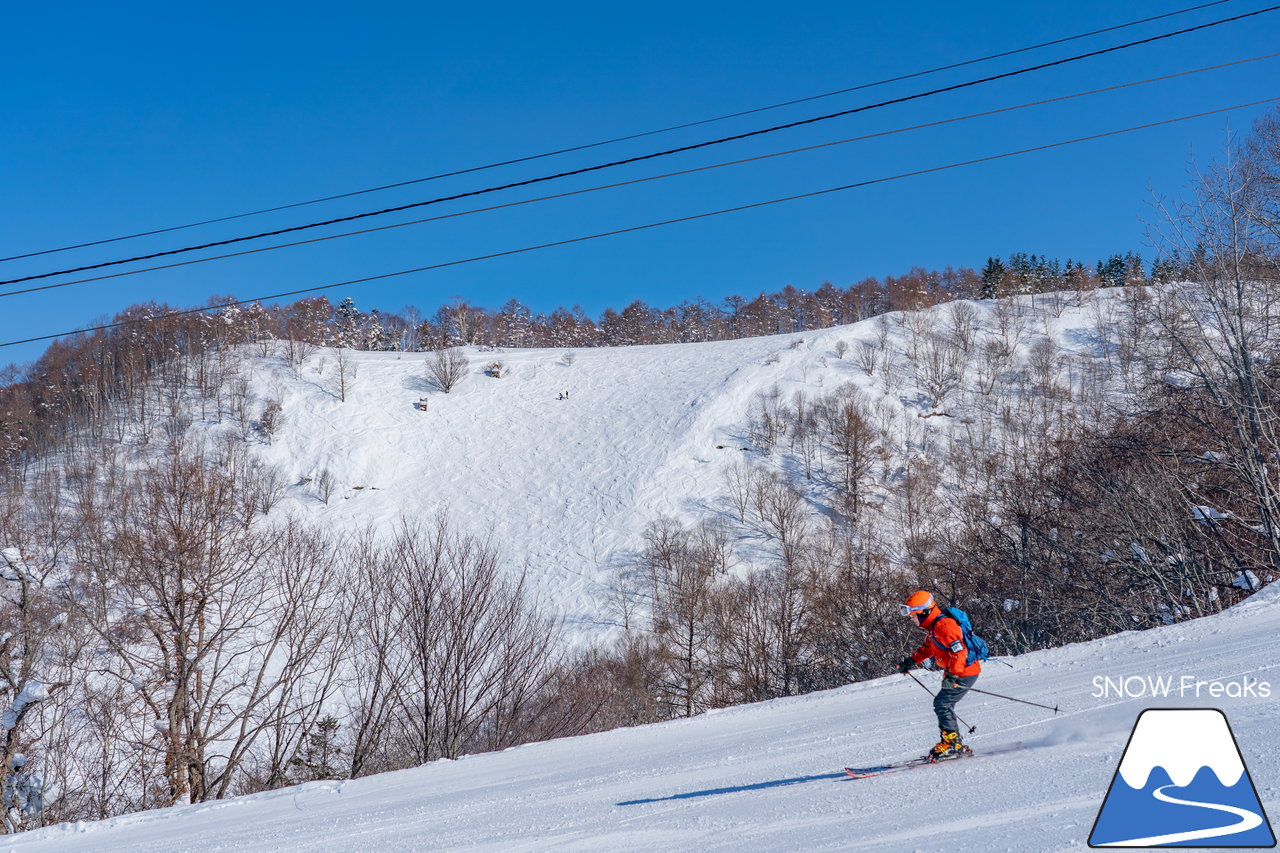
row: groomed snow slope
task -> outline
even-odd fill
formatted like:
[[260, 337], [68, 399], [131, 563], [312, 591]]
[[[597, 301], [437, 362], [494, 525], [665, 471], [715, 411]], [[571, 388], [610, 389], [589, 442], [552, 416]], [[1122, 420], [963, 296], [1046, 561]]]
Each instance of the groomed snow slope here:
[[[968, 740], [983, 755], [972, 760], [857, 781], [844, 778], [841, 767], [909, 757], [931, 744], [934, 728], [927, 696], [907, 678], [895, 676], [818, 694], [745, 706], [685, 720], [533, 745], [348, 782], [314, 783], [264, 794], [35, 831], [0, 844], [15, 853], [124, 853], [455, 850], [488, 851], [915, 850], [972, 853], [1082, 849], [1138, 712], [1145, 707], [1221, 707], [1229, 719], [1264, 807], [1273, 821], [1280, 815], [1280, 763], [1274, 759], [1275, 729], [1280, 720], [1280, 670], [1274, 633], [1280, 622], [1280, 583], [1221, 615], [1141, 633], [1132, 633], [1012, 659], [1014, 669], [991, 662], [979, 687], [1063, 705], [1060, 716], [981, 695], [968, 697], [958, 710], [980, 730]], [[1183, 676], [1237, 682], [1245, 677], [1271, 683], [1270, 698], [1094, 698], [1093, 677]]]

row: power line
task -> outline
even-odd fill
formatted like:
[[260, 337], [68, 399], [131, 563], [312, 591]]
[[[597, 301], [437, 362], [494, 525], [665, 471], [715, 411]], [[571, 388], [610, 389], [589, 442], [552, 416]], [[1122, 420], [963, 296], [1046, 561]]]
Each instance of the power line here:
[[1125, 128], [904, 173], [747, 204], [587, 235], [349, 280], [227, 302], [216, 306], [170, 311], [153, 318], [138, 318], [30, 338], [0, 342], [0, 348], [54, 339], [65, 336], [106, 330], [173, 317], [190, 315], [361, 284], [568, 245], [616, 236], [799, 200], [807, 199], [853, 189], [954, 169], [1105, 138], [1264, 104], [1280, 101], [1280, 95], [1255, 101]]
[[1119, 30], [1224, 4], [1235, 0], [1215, 0], [1210, 2], [1079, 34], [885, 79], [695, 121], [477, 166], [266, 208], [194, 222], [0, 258], [0, 263], [172, 232], [331, 201], [513, 165], [718, 122], [921, 77]]
[[0, 298], [27, 294], [199, 264], [368, 234], [581, 195], [697, 173], [904, 133], [1118, 90], [1278, 57], [1279, 52], [1081, 92], [848, 138], [613, 183], [460, 211], [419, 219], [195, 259], [20, 289], [0, 293]]
[[559, 179], [682, 153], [816, 123], [1021, 75], [1154, 42], [1245, 19], [1280, 9], [1280, 4], [1270, 7], [1204, 24], [1033, 66], [867, 105], [756, 130], [591, 166], [427, 200], [239, 237], [126, 258], [0, 281], [1, 286], [169, 256], [372, 217]]

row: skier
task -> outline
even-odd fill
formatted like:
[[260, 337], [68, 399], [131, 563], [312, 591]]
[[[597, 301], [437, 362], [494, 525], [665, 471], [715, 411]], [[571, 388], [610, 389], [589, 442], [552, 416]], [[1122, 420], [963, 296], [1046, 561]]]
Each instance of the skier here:
[[972, 664], [966, 663], [970, 652], [965, 645], [963, 631], [956, 619], [944, 614], [928, 591], [920, 590], [911, 594], [900, 607], [901, 614], [914, 616], [920, 628], [930, 634], [924, 643], [909, 657], [902, 660], [897, 670], [904, 674], [932, 658], [944, 673], [942, 687], [933, 702], [941, 734], [941, 740], [930, 751], [927, 757], [934, 762], [972, 752], [962, 742], [954, 709], [957, 702], [973, 687], [981, 670], [980, 660], [975, 659]]

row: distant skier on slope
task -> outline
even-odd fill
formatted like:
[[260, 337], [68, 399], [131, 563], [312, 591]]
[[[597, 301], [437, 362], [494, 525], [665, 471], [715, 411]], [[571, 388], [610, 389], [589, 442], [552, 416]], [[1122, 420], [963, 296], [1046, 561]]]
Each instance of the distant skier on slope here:
[[902, 660], [897, 669], [903, 674], [933, 658], [944, 673], [941, 689], [933, 702], [941, 734], [941, 740], [930, 751], [927, 757], [932, 761], [944, 760], [972, 752], [962, 743], [954, 707], [974, 685], [981, 671], [981, 659], [985, 657], [985, 643], [981, 655], [969, 647], [982, 642], [975, 637], [967, 646], [965, 628], [952, 612], [966, 618], [962, 612], [949, 608], [945, 611], [937, 606], [933, 596], [928, 591], [920, 590], [910, 595], [899, 608], [904, 616], [914, 616], [920, 628], [930, 634], [924, 643], [909, 657]]

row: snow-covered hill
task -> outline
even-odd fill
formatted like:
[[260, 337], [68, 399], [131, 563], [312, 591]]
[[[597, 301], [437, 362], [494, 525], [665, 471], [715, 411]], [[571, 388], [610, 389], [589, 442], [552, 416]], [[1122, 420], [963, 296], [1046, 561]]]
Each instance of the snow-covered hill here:
[[[567, 365], [563, 350], [481, 352], [468, 347], [469, 373], [448, 395], [432, 391], [425, 378], [430, 354], [350, 353], [357, 375], [344, 403], [326, 389], [324, 376], [304, 371], [300, 381], [279, 365], [265, 381], [279, 392], [286, 423], [265, 456], [283, 470], [291, 483], [310, 477], [313, 484], [295, 487], [281, 509], [301, 509], [337, 526], [390, 528], [400, 516], [429, 518], [442, 508], [466, 532], [490, 536], [510, 563], [528, 567], [534, 585], [550, 609], [589, 631], [600, 619], [612, 562], [658, 514], [686, 515], [686, 506], [715, 493], [720, 487], [714, 456], [741, 452], [723, 429], [742, 421], [750, 397], [789, 366], [799, 369], [821, 340], [811, 336], [803, 349], [787, 350], [788, 341], [769, 338], [729, 343], [578, 351]], [[327, 468], [337, 484], [327, 506], [317, 498], [313, 482]], [[496, 380], [479, 371], [498, 360], [507, 375]], [[786, 360], [767, 366], [762, 363], [781, 348]], [[334, 372], [332, 352], [322, 370]], [[427, 411], [414, 407], [424, 397]], [[715, 450], [730, 441], [734, 449]]]
[[[1274, 760], [1275, 726], [1280, 720], [1280, 664], [1275, 655], [1275, 630], [1280, 621], [1280, 584], [1221, 614], [1173, 626], [1012, 658], [1012, 668], [992, 661], [978, 687], [1062, 706], [1061, 715], [975, 694], [959, 706], [963, 718], [979, 728], [968, 740], [981, 755], [976, 759], [858, 781], [845, 778], [841, 767], [909, 757], [928, 747], [935, 732], [928, 698], [909, 679], [895, 676], [822, 693], [734, 708], [684, 720], [532, 745], [346, 782], [319, 782], [247, 797], [36, 830], [0, 845], [16, 853], [122, 853], [467, 850], [685, 851], [720, 850], [1018, 851], [1083, 849], [1138, 712], [1147, 707], [1217, 707], [1226, 712], [1263, 805], [1273, 820], [1280, 814], [1280, 763]], [[1095, 696], [1095, 677], [1172, 677], [1174, 692], [1166, 698]], [[1178, 695], [1181, 679], [1254, 686], [1246, 697], [1210, 696], [1210, 683]], [[1257, 681], [1269, 683], [1269, 696], [1259, 695]]]
[[[431, 354], [350, 352], [345, 402], [337, 395], [338, 355], [321, 349], [295, 371], [278, 358], [252, 358], [246, 369], [252, 399], [280, 401], [284, 422], [263, 454], [290, 485], [275, 512], [301, 512], [339, 529], [388, 528], [401, 516], [430, 517], [443, 508], [465, 532], [490, 536], [511, 566], [527, 568], [531, 585], [551, 611], [565, 618], [571, 639], [599, 637], [612, 623], [607, 604], [613, 571], [636, 551], [646, 524], [664, 515], [687, 521], [715, 512], [726, 513], [724, 471], [740, 458], [778, 467], [783, 462], [763, 458], [747, 437], [752, 400], [776, 386], [785, 402], [800, 390], [812, 398], [851, 383], [863, 389], [888, 451], [872, 507], [888, 502], [893, 489], [885, 487], [907, 455], [939, 455], [954, 434], [997, 434], [1017, 395], [1031, 393], [1030, 366], [1037, 342], [1048, 345], [1047, 370], [1062, 387], [1081, 386], [1081, 363], [1103, 360], [1119, 290], [944, 305], [815, 332], [723, 342], [578, 350], [467, 351], [468, 373], [448, 395], [426, 381]], [[952, 356], [953, 389], [942, 414], [920, 387], [926, 360]], [[334, 486], [327, 502], [319, 496], [326, 471]], [[493, 361], [502, 363], [502, 379], [483, 372]], [[995, 349], [1009, 353], [1007, 364], [992, 364]], [[1053, 405], [1071, 408], [1069, 392]]]

